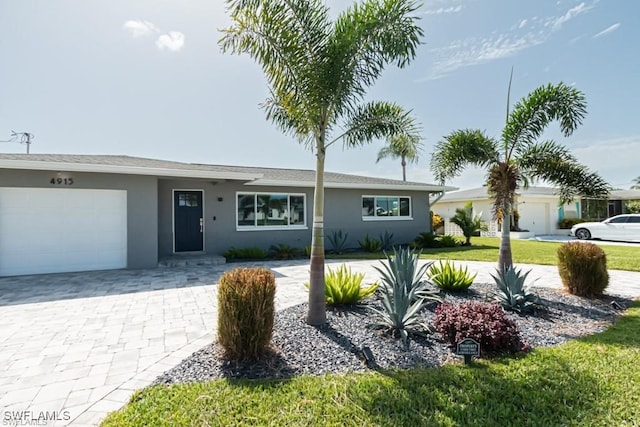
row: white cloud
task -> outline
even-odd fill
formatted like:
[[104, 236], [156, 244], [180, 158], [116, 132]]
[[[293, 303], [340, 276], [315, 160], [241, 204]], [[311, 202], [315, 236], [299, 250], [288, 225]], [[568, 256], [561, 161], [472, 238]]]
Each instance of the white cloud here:
[[185, 36], [182, 32], [176, 31], [172, 31], [167, 34], [164, 34], [158, 37], [156, 41], [156, 46], [161, 50], [166, 49], [170, 51], [177, 51], [181, 50], [184, 45], [185, 40]]
[[135, 37], [143, 36], [159, 32], [159, 29], [152, 23], [148, 21], [138, 20], [130, 20], [123, 23], [123, 28], [131, 33]]
[[[591, 4], [583, 2], [569, 9], [562, 16], [552, 16], [544, 18], [533, 17], [519, 20], [510, 30], [483, 38], [475, 37], [454, 41], [447, 46], [432, 49], [431, 52], [435, 60], [429, 75], [422, 80], [434, 80], [443, 77], [453, 71], [463, 67], [481, 64], [495, 60], [512, 56], [521, 51], [531, 47], [539, 45], [548, 41], [553, 33], [561, 30], [562, 25], [575, 17], [592, 9], [598, 0], [594, 0]], [[606, 29], [612, 31], [617, 28]]]
[[451, 13], [456, 13], [460, 12], [463, 8], [463, 6], [461, 5], [456, 5], [458, 6], [442, 7], [437, 9], [429, 10], [428, 10], [422, 13], [425, 15], [437, 15]]
[[617, 30], [621, 25], [620, 23], [616, 23], [594, 35], [592, 38], [597, 38], [611, 33], [612, 32]]
[[565, 14], [550, 21], [553, 29], [556, 30], [560, 29], [562, 25], [575, 17], [580, 14], [586, 12], [594, 6], [588, 6], [584, 1], [578, 5], [574, 7], [569, 9]]
[[526, 48], [540, 44], [545, 41], [544, 34], [537, 32], [529, 32], [520, 36], [511, 36], [508, 34], [499, 34], [493, 37], [481, 39], [475, 38], [471, 38], [457, 41], [443, 48], [435, 49], [431, 52], [436, 56], [436, 62], [433, 67], [432, 74], [426, 80], [433, 80], [442, 77], [450, 72], [463, 67], [486, 63], [497, 59], [509, 57]]

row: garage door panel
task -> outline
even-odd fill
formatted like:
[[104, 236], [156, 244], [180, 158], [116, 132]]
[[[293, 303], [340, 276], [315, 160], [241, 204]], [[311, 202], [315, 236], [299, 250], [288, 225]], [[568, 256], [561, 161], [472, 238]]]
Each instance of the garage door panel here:
[[0, 188], [0, 276], [122, 268], [126, 267], [127, 249], [126, 190], [16, 188]]
[[526, 229], [538, 235], [548, 234], [549, 232], [547, 225], [549, 220], [548, 208], [548, 204], [544, 203], [527, 202], [519, 205], [518, 208], [520, 215], [519, 225], [521, 229]]

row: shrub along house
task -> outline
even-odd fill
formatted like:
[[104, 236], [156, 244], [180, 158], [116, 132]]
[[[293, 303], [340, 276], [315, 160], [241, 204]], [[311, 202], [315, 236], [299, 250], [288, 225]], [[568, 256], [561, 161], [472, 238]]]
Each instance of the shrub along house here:
[[[192, 164], [123, 156], [18, 154], [0, 154], [0, 276], [109, 269], [155, 267], [159, 259], [176, 254], [204, 253], [221, 254], [230, 247], [263, 247], [282, 243], [301, 248], [310, 244], [311, 236], [314, 171], [303, 170]], [[420, 232], [429, 230], [429, 195], [449, 189], [442, 186], [333, 173], [325, 173], [325, 234], [341, 230], [349, 233], [351, 247], [367, 234], [375, 238], [385, 232], [393, 233], [395, 243], [409, 242]]]

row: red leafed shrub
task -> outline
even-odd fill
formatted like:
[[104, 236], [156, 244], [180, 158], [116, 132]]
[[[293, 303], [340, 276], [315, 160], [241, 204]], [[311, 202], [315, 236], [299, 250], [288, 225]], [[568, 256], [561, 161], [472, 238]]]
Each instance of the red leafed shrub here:
[[471, 338], [479, 342], [482, 356], [503, 353], [515, 353], [528, 350], [528, 346], [522, 342], [518, 328], [512, 320], [506, 317], [503, 309], [497, 303], [491, 303], [471, 301], [457, 304], [444, 303], [438, 306], [435, 311], [435, 324], [437, 329], [452, 347], [465, 338]]

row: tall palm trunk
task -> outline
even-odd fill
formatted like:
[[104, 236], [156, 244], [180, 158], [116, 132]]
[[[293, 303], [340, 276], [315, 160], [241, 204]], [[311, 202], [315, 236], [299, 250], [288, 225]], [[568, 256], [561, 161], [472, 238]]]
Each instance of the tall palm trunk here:
[[406, 181], [406, 160], [405, 155], [402, 155], [401, 157], [402, 173], [403, 177], [403, 181]]
[[307, 323], [311, 325], [320, 325], [326, 323], [326, 313], [324, 271], [325, 266], [323, 217], [324, 205], [324, 177], [325, 149], [323, 143], [319, 143], [317, 153], [315, 186], [314, 197], [314, 207], [311, 248], [310, 269], [309, 304]]
[[505, 201], [502, 207], [502, 224], [500, 246], [499, 252], [498, 269], [503, 272], [507, 268], [512, 266], [512, 253], [510, 241], [510, 230], [511, 226], [510, 221], [510, 204]]

